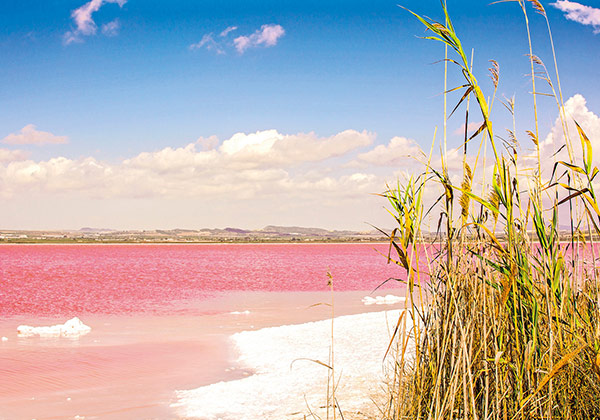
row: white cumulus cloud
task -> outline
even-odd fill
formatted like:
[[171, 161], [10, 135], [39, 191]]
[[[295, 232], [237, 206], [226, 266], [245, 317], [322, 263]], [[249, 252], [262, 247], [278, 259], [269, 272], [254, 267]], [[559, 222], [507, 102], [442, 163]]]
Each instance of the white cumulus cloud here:
[[418, 145], [415, 140], [402, 137], [393, 137], [387, 145], [379, 145], [367, 152], [358, 155], [356, 162], [360, 164], [366, 164], [380, 166], [404, 166], [411, 162], [411, 160], [417, 159], [421, 160], [424, 155], [421, 149]]
[[262, 25], [260, 29], [255, 31], [253, 34], [246, 36], [241, 36], [234, 39], [234, 43], [235, 47], [240, 54], [245, 52], [248, 48], [257, 47], [262, 45], [269, 47], [276, 45], [279, 38], [285, 34], [285, 31], [281, 25], [269, 24], [267, 25]]
[[293, 135], [283, 135], [274, 130], [267, 130], [249, 134], [238, 133], [222, 143], [219, 149], [233, 164], [244, 166], [258, 166], [291, 165], [303, 162], [315, 162], [343, 155], [358, 148], [369, 145], [373, 142], [374, 134], [363, 131], [347, 130], [326, 138], [318, 138], [315, 133], [301, 133]]
[[[475, 122], [469, 122], [467, 126], [467, 130], [468, 134], [471, 134], [481, 127], [483, 123], [483, 121], [477, 121]], [[457, 135], [464, 135], [465, 130], [465, 126], [464, 122], [461, 126], [456, 129], [453, 133]]]
[[600, 9], [567, 0], [559, 0], [551, 4], [551, 5], [564, 12], [567, 19], [580, 23], [580, 24], [592, 26], [595, 34], [600, 33]]
[[[67, 45], [76, 42], [83, 42], [83, 37], [96, 34], [97, 30], [97, 25], [93, 19], [92, 15], [100, 9], [104, 4], [115, 3], [122, 7], [128, 0], [91, 0], [78, 8], [72, 11], [71, 16], [75, 25], [74, 29], [65, 33], [63, 39], [64, 43]], [[112, 36], [116, 35], [121, 24], [116, 20], [114, 20], [102, 26], [102, 31], [105, 35]]]
[[6, 163], [14, 161], [18, 161], [26, 159], [28, 155], [28, 153], [22, 150], [12, 150], [0, 148], [0, 163]]
[[347, 194], [375, 186], [374, 178], [367, 174], [341, 175], [335, 177], [307, 175], [303, 172], [294, 175], [291, 169], [297, 165], [314, 163], [346, 154], [358, 148], [372, 143], [374, 135], [364, 131], [347, 130], [329, 137], [318, 137], [314, 133], [286, 135], [272, 129], [253, 133], [237, 133], [217, 146], [217, 137], [201, 138], [196, 142], [177, 148], [168, 147], [154, 152], [144, 152], [114, 164], [100, 161], [92, 157], [73, 159], [59, 157], [44, 161], [2, 159], [7, 163], [0, 166], [0, 181], [5, 193], [16, 194], [20, 191], [32, 191], [69, 193], [76, 192], [93, 197], [171, 197], [214, 196], [234, 194], [248, 198], [302, 190], [309, 196], [312, 190], [330, 191], [337, 186], [343, 185]]
[[19, 133], [11, 133], [1, 141], [7, 144], [17, 144], [21, 145], [28, 144], [34, 144], [38, 145], [47, 144], [63, 144], [68, 142], [68, 137], [64, 136], [58, 136], [48, 132], [37, 130], [35, 125], [29, 124], [21, 129]]
[[[588, 109], [586, 99], [580, 94], [576, 94], [565, 102], [564, 109], [566, 117], [567, 131], [573, 147], [573, 157], [576, 161], [580, 161], [582, 156], [581, 143], [575, 123], [575, 121], [579, 124], [589, 139], [592, 145], [594, 153], [593, 159], [594, 165], [600, 165], [600, 118], [593, 112]], [[550, 132], [540, 144], [541, 154], [546, 158], [551, 158], [565, 143], [565, 139], [562, 121], [558, 116]], [[565, 147], [556, 157], [560, 160], [569, 161], [568, 153]]]

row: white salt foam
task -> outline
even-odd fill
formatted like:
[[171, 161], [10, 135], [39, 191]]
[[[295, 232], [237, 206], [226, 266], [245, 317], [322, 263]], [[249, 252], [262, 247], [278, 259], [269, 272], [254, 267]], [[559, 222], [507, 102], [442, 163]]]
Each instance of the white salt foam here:
[[229, 313], [232, 315], [249, 315], [251, 312], [248, 310], [244, 310], [246, 311], [235, 311]]
[[[328, 363], [331, 336], [331, 319], [297, 325], [290, 325], [243, 332], [233, 335], [232, 340], [240, 354], [238, 362], [242, 367], [252, 370], [256, 374], [239, 380], [217, 383], [191, 390], [176, 391], [177, 401], [172, 405], [182, 417], [190, 417], [211, 420], [258, 420], [302, 419], [311, 411], [323, 414], [326, 403], [328, 369], [312, 360]], [[334, 353], [336, 381], [340, 381], [335, 393], [340, 407], [346, 413], [365, 412], [365, 408], [375, 409], [372, 399], [382, 398], [382, 388], [389, 365], [382, 359], [399, 316], [400, 310], [337, 317], [334, 321]]]
[[390, 305], [405, 301], [405, 297], [397, 296], [389, 294], [385, 296], [375, 296], [377, 297], [365, 296], [361, 301], [366, 305], [373, 305], [371, 304], [384, 305], [382, 304]]
[[17, 327], [17, 335], [21, 337], [31, 337], [35, 336], [46, 337], [70, 337], [75, 338], [86, 334], [91, 331], [91, 327], [84, 324], [78, 317], [74, 317], [63, 324], [48, 326], [36, 327], [25, 325], [21, 325]]

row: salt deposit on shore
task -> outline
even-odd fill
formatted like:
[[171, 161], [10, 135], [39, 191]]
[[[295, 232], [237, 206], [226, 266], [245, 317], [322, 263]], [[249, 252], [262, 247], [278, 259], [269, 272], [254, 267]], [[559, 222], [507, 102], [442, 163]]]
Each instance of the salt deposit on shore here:
[[405, 301], [405, 297], [403, 297], [389, 294], [385, 296], [375, 296], [377, 297], [365, 296], [361, 301], [366, 305], [373, 305], [371, 304], [384, 305], [382, 304], [390, 305]]
[[62, 324], [50, 326], [36, 327], [25, 325], [21, 325], [17, 327], [17, 335], [21, 337], [31, 337], [35, 336], [46, 337], [70, 337], [72, 338], [84, 335], [91, 331], [91, 327], [84, 324], [78, 317], [75, 317]]
[[[176, 391], [177, 401], [172, 405], [182, 417], [212, 420], [301, 419], [311, 411], [322, 414], [326, 403], [328, 369], [312, 361], [317, 360], [328, 363], [331, 335], [331, 319], [297, 325], [290, 325], [237, 333], [231, 338], [239, 353], [238, 365], [254, 372], [252, 376], [237, 380], [217, 383], [192, 390]], [[384, 381], [390, 362], [384, 362], [383, 356], [401, 311], [396, 310], [338, 317], [334, 321], [335, 380], [339, 380], [336, 397], [345, 415], [359, 413], [374, 412], [376, 408], [372, 400], [381, 401]]]

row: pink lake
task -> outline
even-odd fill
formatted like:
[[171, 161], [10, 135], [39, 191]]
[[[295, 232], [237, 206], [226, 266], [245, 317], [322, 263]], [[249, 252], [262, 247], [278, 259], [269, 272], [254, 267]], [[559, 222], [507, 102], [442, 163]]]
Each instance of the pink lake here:
[[[228, 345], [228, 336], [238, 331], [324, 319], [331, 315], [330, 307], [315, 304], [330, 301], [326, 272], [334, 276], [336, 316], [382, 309], [363, 305], [361, 299], [387, 279], [403, 275], [397, 267], [385, 263], [386, 244], [262, 244], [204, 245], [0, 245], [0, 335], [8, 339], [0, 344], [0, 419], [109, 418], [144, 418], [165, 419], [178, 418], [170, 407], [175, 390], [193, 388], [215, 382], [253, 374], [231, 363], [235, 357]], [[16, 337], [16, 327], [22, 324], [39, 326], [62, 323], [75, 316], [93, 329], [90, 333], [77, 339], [60, 338]], [[399, 282], [389, 282], [377, 295], [394, 292], [401, 295]]]
[[399, 274], [397, 268], [385, 264], [385, 258], [375, 250], [386, 253], [386, 245], [360, 244], [256, 244], [212, 245], [10, 245], [0, 246], [0, 274], [2, 281], [0, 300], [0, 316], [25, 315], [48, 316], [97, 313], [101, 314], [172, 313], [184, 307], [193, 312], [201, 308], [186, 305], [190, 300], [198, 301], [232, 291], [257, 291], [270, 292], [315, 291], [326, 289], [328, 271], [334, 275], [336, 291], [372, 290], [388, 278]]

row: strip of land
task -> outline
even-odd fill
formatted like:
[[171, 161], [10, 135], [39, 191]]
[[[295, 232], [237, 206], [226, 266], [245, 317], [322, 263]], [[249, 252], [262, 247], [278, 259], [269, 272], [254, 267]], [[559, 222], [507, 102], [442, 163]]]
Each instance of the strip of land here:
[[267, 226], [261, 229], [253, 230], [227, 227], [222, 229], [206, 228], [195, 230], [188, 229], [152, 230], [122, 230], [87, 228], [76, 230], [56, 230], [52, 231], [34, 230], [0, 230], [0, 243], [148, 243], [231, 243], [242, 242], [246, 243], [267, 242], [370, 242], [385, 241], [386, 237], [377, 230], [358, 231], [344, 230], [329, 230], [318, 228], [271, 226]]

